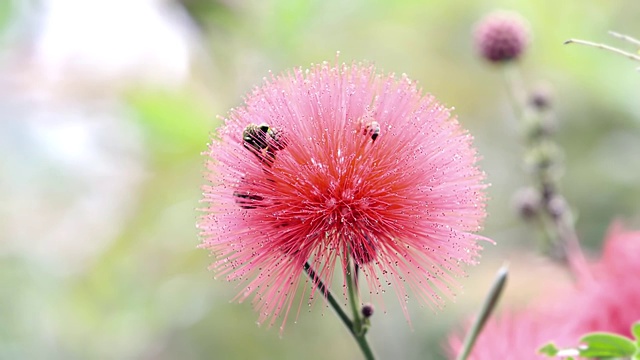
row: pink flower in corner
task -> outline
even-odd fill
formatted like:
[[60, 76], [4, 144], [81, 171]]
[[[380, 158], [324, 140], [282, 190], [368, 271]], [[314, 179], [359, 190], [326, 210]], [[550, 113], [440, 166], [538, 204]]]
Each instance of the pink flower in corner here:
[[[469, 357], [470, 360], [498, 359], [514, 358], [521, 359], [548, 359], [548, 357], [536, 354], [539, 348], [550, 342], [564, 348], [577, 346], [581, 337], [589, 332], [611, 332], [631, 338], [631, 325], [640, 319], [640, 289], [637, 276], [640, 272], [640, 231], [626, 231], [618, 224], [614, 224], [606, 237], [601, 258], [596, 262], [588, 264], [583, 261], [581, 252], [573, 250], [570, 255], [573, 273], [576, 277], [576, 286], [552, 295], [547, 294], [536, 300], [537, 304], [524, 311], [505, 315], [489, 321], [480, 336]], [[462, 348], [462, 334], [453, 334], [449, 340], [449, 354], [451, 359], [455, 358]]]
[[[484, 329], [478, 338], [468, 359], [475, 360], [515, 359], [522, 360], [538, 360], [549, 359], [549, 357], [538, 354], [538, 349], [552, 340], [564, 345], [567, 338], [573, 338], [564, 324], [566, 320], [562, 318], [561, 314], [535, 308], [531, 308], [524, 311], [506, 313], [490, 319], [486, 324]], [[465, 333], [453, 333], [449, 338], [447, 349], [449, 353], [448, 359], [455, 359], [462, 350]]]
[[601, 331], [611, 332], [631, 337], [631, 325], [635, 322], [640, 320], [640, 283], [637, 278], [640, 273], [640, 231], [625, 231], [619, 223], [612, 225], [605, 239], [601, 259], [592, 265], [590, 274], [581, 276], [578, 280], [578, 289], [567, 303], [567, 310], [573, 314], [571, 323], [574, 330], [577, 334], [582, 335], [588, 332]]
[[[246, 98], [245, 106], [232, 110], [209, 147], [206, 179], [211, 183], [204, 187], [205, 214], [198, 221], [204, 248], [209, 249], [216, 259], [211, 268], [217, 275], [238, 283], [244, 289], [236, 298], [241, 301], [251, 297], [260, 315], [259, 322], [268, 321], [271, 326], [279, 315], [284, 315], [283, 325], [292, 306], [305, 261], [309, 262], [322, 281], [330, 285], [336, 264], [346, 275], [348, 262], [355, 262], [362, 270], [372, 297], [393, 286], [404, 308], [408, 288], [427, 304], [443, 304], [442, 294], [449, 296], [462, 263], [474, 263], [480, 248], [477, 235], [485, 216], [485, 188], [471, 137], [431, 95], [423, 96], [415, 84], [403, 75], [400, 79], [376, 74], [374, 67], [357, 64], [334, 66], [324, 63], [307, 70], [297, 69], [290, 73], [269, 79]], [[309, 298], [313, 297], [317, 287], [311, 283]]]

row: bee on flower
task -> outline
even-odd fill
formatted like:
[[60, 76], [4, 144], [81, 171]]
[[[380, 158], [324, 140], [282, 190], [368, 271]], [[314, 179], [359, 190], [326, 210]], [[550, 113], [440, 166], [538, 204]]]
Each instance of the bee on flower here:
[[[372, 302], [391, 286], [398, 294], [403, 306], [410, 290], [422, 303], [440, 306], [457, 285], [454, 277], [463, 273], [462, 264], [476, 262], [482, 237], [476, 234], [485, 218], [485, 192], [484, 175], [478, 168], [472, 138], [434, 97], [422, 94], [420, 89], [406, 77], [385, 76], [378, 74], [373, 66], [358, 64], [333, 65], [323, 63], [306, 70], [296, 69], [289, 73], [273, 77], [247, 97], [245, 105], [230, 111], [207, 152], [207, 183], [203, 192], [204, 212], [198, 222], [203, 248], [209, 249], [216, 259], [210, 267], [217, 275], [238, 283], [243, 290], [236, 298], [240, 301], [251, 298], [262, 322], [272, 325], [279, 316], [285, 324], [292, 306], [300, 306], [294, 300], [304, 267], [315, 268], [314, 277], [330, 287], [337, 268], [346, 276], [350, 264], [355, 264], [364, 278]], [[310, 281], [305, 295], [314, 298], [319, 282]]]

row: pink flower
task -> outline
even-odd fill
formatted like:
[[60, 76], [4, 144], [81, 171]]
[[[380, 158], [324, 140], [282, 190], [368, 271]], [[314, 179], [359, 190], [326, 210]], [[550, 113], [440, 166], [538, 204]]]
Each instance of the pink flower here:
[[479, 22], [474, 30], [474, 39], [476, 48], [480, 55], [488, 61], [494, 63], [499, 63], [518, 59], [525, 51], [529, 43], [528, 26], [525, 20], [516, 13], [504, 11], [496, 11], [486, 16]]
[[[528, 360], [549, 359], [548, 357], [538, 354], [538, 349], [552, 340], [565, 344], [565, 339], [570, 336], [567, 329], [563, 324], [563, 320], [559, 313], [549, 312], [533, 308], [525, 311], [505, 313], [489, 320], [479, 337], [468, 359], [473, 360], [485, 360], [508, 359]], [[449, 358], [454, 360], [462, 350], [465, 333], [450, 335], [448, 346]]]
[[[240, 302], [253, 295], [253, 302], [260, 314], [259, 323], [268, 320], [271, 326], [279, 315], [284, 314], [283, 325], [292, 306], [305, 261], [309, 262], [324, 283], [330, 286], [337, 263], [345, 276], [349, 262], [355, 262], [364, 273], [372, 298], [392, 285], [404, 307], [408, 287], [424, 302], [440, 305], [443, 301], [439, 294], [450, 295], [455, 275], [462, 274], [461, 263], [475, 263], [479, 249], [477, 232], [485, 216], [485, 200], [483, 175], [476, 166], [477, 155], [471, 144], [472, 139], [432, 96], [423, 96], [415, 84], [404, 75], [400, 78], [376, 74], [374, 67], [359, 64], [334, 66], [324, 63], [307, 70], [298, 69], [278, 77], [272, 77], [247, 97], [245, 106], [232, 110], [210, 146], [207, 179], [211, 184], [204, 187], [205, 213], [198, 222], [204, 247], [210, 249], [216, 260], [210, 268], [245, 289], [236, 297]], [[315, 295], [316, 285], [310, 284], [310, 299]]]
[[[523, 312], [505, 315], [499, 318], [490, 320], [478, 339], [469, 359], [473, 360], [514, 358], [521, 359], [549, 359], [535, 354], [542, 345], [552, 342], [563, 348], [579, 346], [580, 337], [591, 332], [610, 332], [631, 337], [631, 325], [640, 319], [640, 289], [637, 276], [640, 272], [640, 231], [630, 232], [624, 231], [619, 224], [613, 224], [606, 238], [601, 259], [593, 264], [585, 264], [579, 251], [573, 250], [570, 256], [573, 272], [577, 276], [576, 286], [552, 295], [545, 293], [543, 298], [536, 299], [536, 305]], [[462, 337], [454, 333], [449, 341], [450, 358], [455, 358], [462, 346]]]
[[640, 319], [640, 283], [637, 278], [640, 273], [640, 231], [625, 231], [620, 224], [616, 223], [611, 226], [606, 238], [601, 259], [592, 266], [590, 274], [583, 274], [578, 280], [578, 290], [567, 301], [567, 312], [572, 314], [572, 328], [580, 335], [588, 332], [601, 331], [611, 332], [631, 337], [630, 329], [632, 324]]

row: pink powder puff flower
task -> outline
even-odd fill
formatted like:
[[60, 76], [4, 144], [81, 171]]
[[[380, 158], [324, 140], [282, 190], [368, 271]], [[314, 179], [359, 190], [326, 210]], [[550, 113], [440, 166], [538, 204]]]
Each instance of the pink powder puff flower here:
[[[563, 349], [578, 346], [580, 337], [591, 332], [611, 332], [632, 338], [631, 325], [640, 319], [640, 289], [636, 275], [640, 273], [640, 231], [631, 232], [623, 230], [620, 224], [615, 223], [607, 234], [601, 259], [593, 264], [586, 264], [579, 249], [571, 249], [569, 257], [573, 274], [576, 276], [576, 286], [565, 289], [553, 295], [554, 301], [550, 300], [549, 295], [545, 293], [545, 298], [537, 299], [538, 304], [524, 312], [504, 315], [488, 322], [472, 351], [469, 360], [499, 359], [515, 358], [520, 359], [548, 359], [548, 357], [537, 354], [537, 349], [551, 341]], [[450, 358], [454, 359], [462, 347], [462, 337], [457, 334], [450, 336], [448, 347]]]
[[[566, 339], [573, 339], [567, 327], [562, 325], [565, 321], [560, 313], [535, 308], [531, 308], [524, 311], [514, 311], [505, 313], [489, 320], [486, 324], [470, 354], [467, 360], [490, 360], [503, 359], [536, 360], [549, 359], [548, 357], [538, 354], [538, 349], [552, 340], [557, 343], [567, 344]], [[455, 359], [462, 350], [465, 333], [455, 333], [449, 337], [447, 349], [449, 359]]]
[[640, 231], [625, 231], [619, 223], [614, 223], [610, 228], [605, 238], [601, 259], [590, 267], [590, 274], [583, 273], [578, 279], [578, 289], [566, 303], [566, 311], [571, 314], [571, 323], [575, 333], [582, 335], [589, 332], [603, 331], [631, 337], [631, 325], [640, 319], [640, 283], [637, 278], [640, 273]]
[[[442, 295], [451, 296], [454, 276], [462, 274], [461, 263], [475, 263], [480, 247], [476, 241], [484, 238], [473, 233], [480, 229], [485, 216], [485, 192], [484, 175], [476, 166], [477, 157], [470, 136], [431, 95], [423, 96], [420, 89], [404, 75], [399, 79], [377, 74], [372, 65], [331, 65], [324, 63], [307, 70], [296, 69], [289, 73], [268, 79], [247, 97], [244, 106], [232, 110], [209, 147], [206, 178], [211, 184], [204, 187], [203, 202], [208, 204], [198, 222], [203, 242], [201, 247], [209, 249], [216, 260], [210, 267], [217, 275], [238, 283], [244, 289], [235, 299], [242, 301], [252, 296], [261, 323], [267, 320], [271, 326], [279, 315], [284, 314], [283, 326], [292, 305], [304, 265], [307, 261], [325, 284], [330, 285], [337, 264], [346, 277], [349, 262], [354, 262], [362, 270], [372, 297], [393, 286], [406, 314], [407, 287], [427, 304], [443, 305]], [[310, 304], [318, 286], [311, 283]]]

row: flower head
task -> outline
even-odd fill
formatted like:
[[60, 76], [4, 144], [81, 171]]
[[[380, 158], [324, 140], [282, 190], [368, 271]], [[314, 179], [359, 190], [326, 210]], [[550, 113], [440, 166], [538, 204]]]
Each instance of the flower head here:
[[[631, 338], [631, 325], [640, 319], [640, 291], [637, 280], [637, 275], [640, 271], [640, 262], [637, 257], [640, 252], [640, 231], [631, 232], [623, 230], [619, 224], [613, 224], [606, 238], [601, 259], [595, 263], [585, 264], [578, 249], [571, 249], [569, 256], [573, 272], [577, 279], [575, 287], [566, 288], [551, 296], [545, 292], [545, 297], [536, 300], [535, 305], [525, 311], [503, 315], [499, 318], [490, 320], [481, 334], [468, 359], [472, 360], [495, 359], [549, 359], [537, 354], [537, 350], [543, 345], [553, 342], [561, 347], [576, 347], [581, 337], [589, 332], [611, 332]], [[462, 346], [462, 338], [457, 334], [453, 334], [449, 340], [450, 358], [455, 358]]]
[[499, 11], [490, 14], [483, 18], [476, 27], [474, 33], [474, 38], [476, 47], [481, 56], [487, 60], [494, 63], [498, 63], [516, 59], [525, 51], [529, 40], [528, 31], [526, 23], [518, 14], [509, 12]]
[[640, 271], [640, 231], [624, 231], [620, 224], [614, 224], [610, 229], [605, 240], [601, 259], [592, 265], [590, 275], [582, 274], [578, 280], [578, 288], [576, 292], [566, 303], [568, 311], [572, 313], [572, 326], [578, 334], [597, 331], [611, 332], [631, 337], [630, 329], [632, 324], [640, 319], [640, 289], [637, 278]]
[[[307, 70], [296, 69], [282, 76], [272, 77], [247, 97], [245, 106], [232, 110], [210, 146], [207, 178], [210, 184], [204, 187], [204, 202], [209, 204], [198, 223], [205, 248], [210, 249], [216, 260], [211, 267], [218, 275], [241, 283], [245, 290], [237, 296], [240, 301], [252, 296], [261, 321], [269, 320], [270, 325], [283, 313], [283, 324], [292, 305], [303, 267], [307, 261], [324, 284], [330, 284], [337, 264], [345, 276], [350, 263], [356, 263], [364, 275], [372, 297], [393, 285], [404, 307], [408, 287], [426, 303], [442, 304], [441, 294], [450, 295], [454, 275], [462, 273], [461, 263], [474, 263], [480, 248], [477, 242], [481, 237], [472, 233], [479, 230], [485, 216], [483, 175], [476, 166], [476, 154], [471, 144], [472, 139], [432, 96], [423, 96], [415, 84], [403, 75], [400, 79], [376, 74], [374, 67], [359, 64], [334, 66], [324, 63]], [[310, 297], [318, 287], [312, 283]]]
[[[525, 311], [515, 311], [502, 314], [489, 320], [477, 340], [468, 359], [475, 360], [511, 359], [528, 360], [537, 360], [548, 359], [548, 357], [538, 354], [539, 348], [552, 340], [565, 344], [569, 335], [566, 327], [562, 325], [563, 321], [559, 313], [551, 312], [547, 309], [543, 310], [532, 308]], [[462, 349], [464, 334], [455, 333], [450, 336], [447, 348], [450, 359], [455, 359]]]

